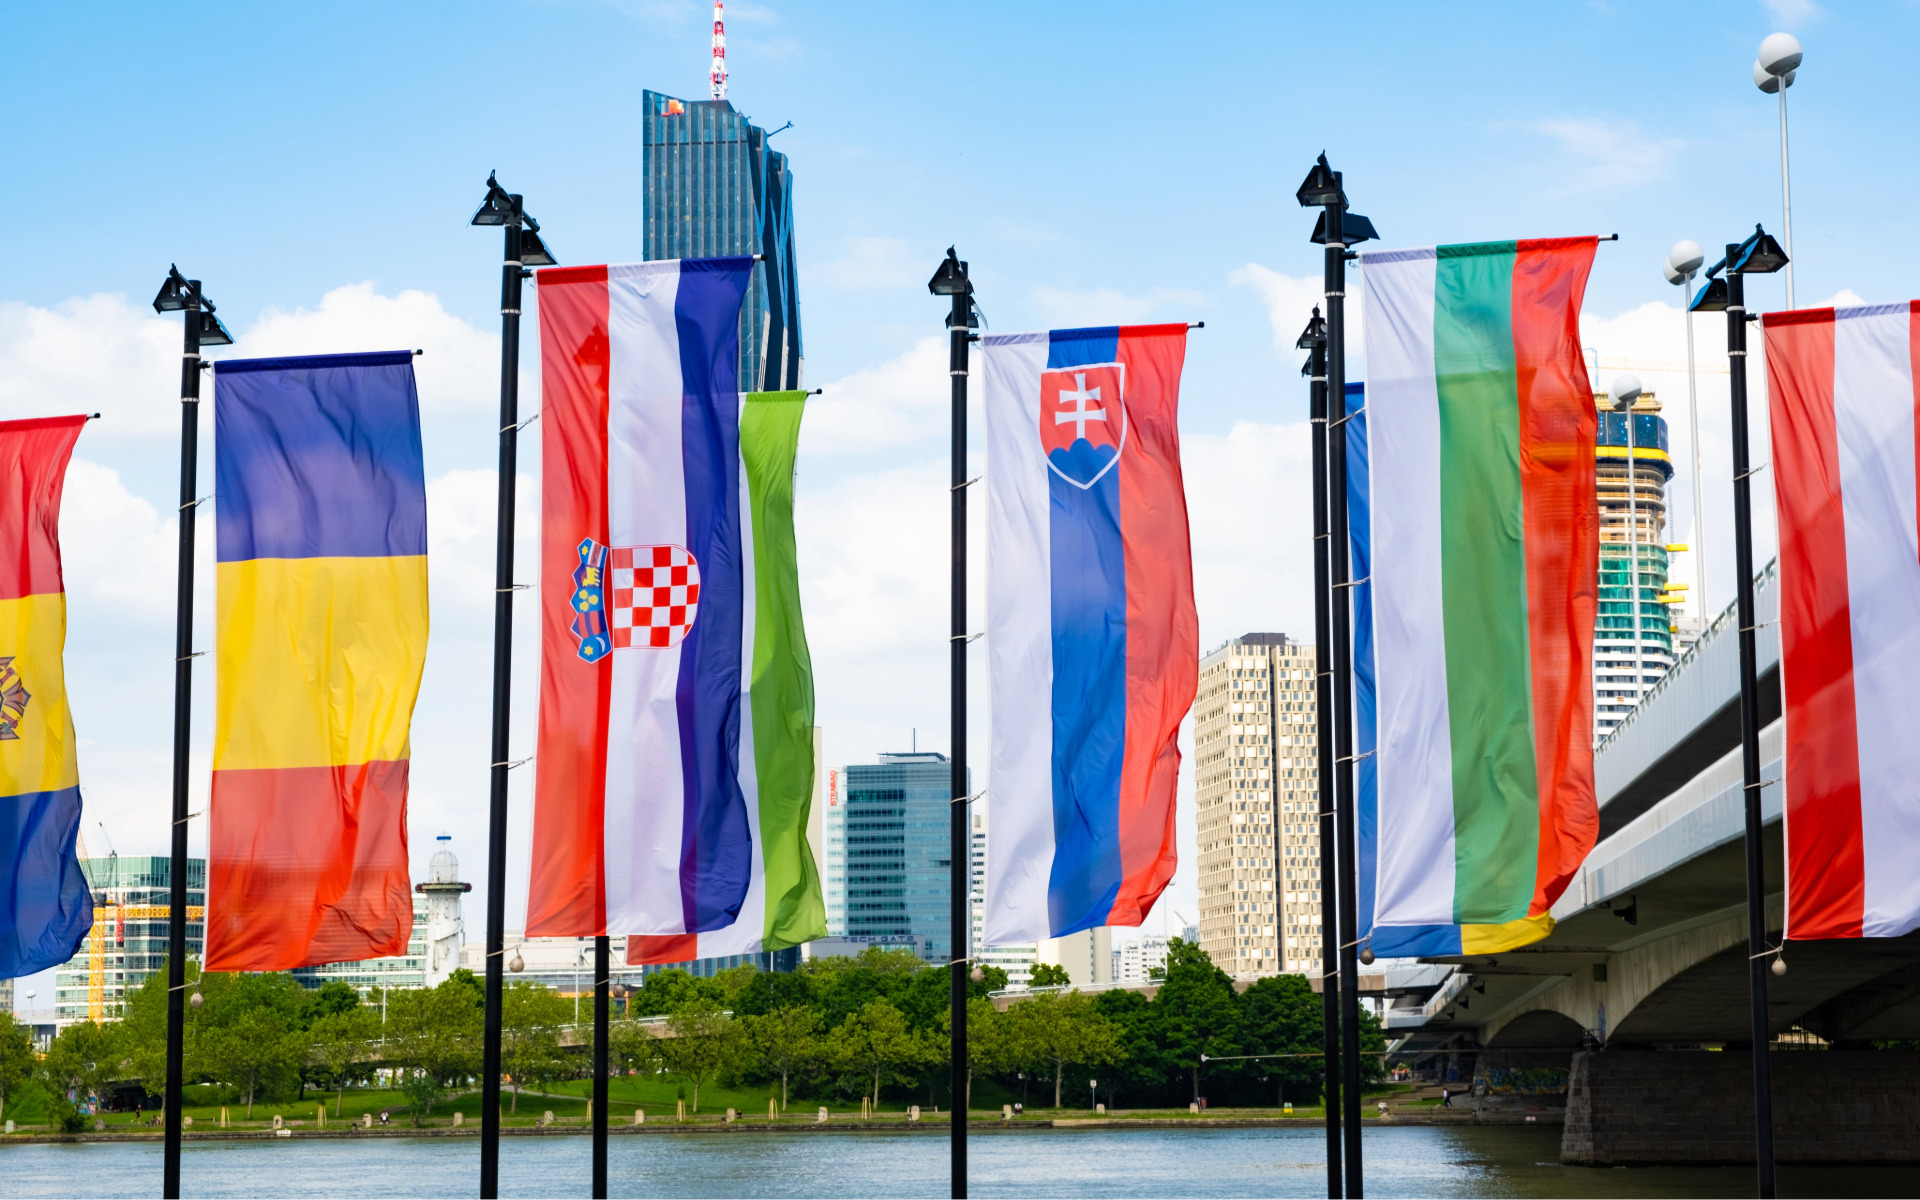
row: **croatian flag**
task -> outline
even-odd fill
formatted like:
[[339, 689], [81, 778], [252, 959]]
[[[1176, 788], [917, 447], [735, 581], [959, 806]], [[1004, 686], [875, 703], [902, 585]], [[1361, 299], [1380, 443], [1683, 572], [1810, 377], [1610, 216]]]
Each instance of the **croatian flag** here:
[[542, 345], [541, 671], [532, 862], [527, 928], [529, 936], [688, 935], [732, 925], [748, 893], [754, 849], [747, 808], [754, 767], [750, 734], [743, 754], [743, 654], [751, 655], [751, 540], [742, 536], [746, 483], [740, 466], [739, 315], [753, 260], [736, 257], [542, 270], [538, 275]]
[[1764, 317], [1780, 554], [1787, 900], [1786, 935], [1793, 939], [1895, 937], [1920, 927], [1920, 873], [1913, 869], [1920, 841], [1920, 689], [1920, 516], [1916, 504], [1916, 347], [1920, 347], [1920, 302], [1770, 313]]
[[1198, 639], [1177, 421], [1186, 326], [1162, 325], [987, 336], [981, 342], [988, 440], [988, 636], [992, 703], [985, 944], [1019, 944], [1105, 925], [1139, 926], [1174, 873], [1178, 729], [1195, 696]]

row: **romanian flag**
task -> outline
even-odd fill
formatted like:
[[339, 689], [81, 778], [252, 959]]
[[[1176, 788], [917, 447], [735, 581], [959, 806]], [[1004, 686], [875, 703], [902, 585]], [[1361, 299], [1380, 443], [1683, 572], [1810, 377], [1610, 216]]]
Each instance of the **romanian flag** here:
[[66, 961], [76, 953], [92, 925], [92, 900], [74, 851], [81, 811], [74, 732], [66, 698], [63, 659], [67, 617], [57, 528], [65, 473], [71, 452], [87, 418], [76, 416], [0, 422], [0, 882], [0, 979], [26, 975]]
[[1578, 313], [1597, 241], [1589, 237], [1460, 245], [1361, 254], [1366, 297], [1368, 447], [1370, 452], [1371, 596], [1377, 713], [1375, 921], [1380, 926], [1499, 926], [1473, 934], [1470, 953], [1538, 941], [1552, 929], [1550, 910], [1595, 842], [1598, 826], [1591, 735], [1591, 657], [1597, 598], [1598, 517], [1594, 502], [1596, 418], [1578, 336]]
[[404, 953], [412, 926], [406, 819], [410, 725], [429, 636], [424, 471], [412, 355], [396, 352], [217, 362], [215, 406], [218, 588], [217, 685], [210, 837], [206, 967], [210, 970], [274, 970]]

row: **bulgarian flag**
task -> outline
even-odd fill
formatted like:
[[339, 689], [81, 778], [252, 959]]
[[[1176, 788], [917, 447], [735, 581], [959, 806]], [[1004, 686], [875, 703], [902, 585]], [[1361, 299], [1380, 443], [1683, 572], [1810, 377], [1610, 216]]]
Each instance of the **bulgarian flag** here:
[[1552, 930], [1549, 910], [1596, 841], [1598, 823], [1593, 781], [1591, 659], [1597, 592], [1596, 411], [1578, 337], [1578, 314], [1597, 238], [1469, 244], [1363, 254], [1371, 472], [1372, 592], [1378, 704], [1376, 924], [1384, 926], [1475, 925], [1475, 951], [1488, 952], [1536, 941]]

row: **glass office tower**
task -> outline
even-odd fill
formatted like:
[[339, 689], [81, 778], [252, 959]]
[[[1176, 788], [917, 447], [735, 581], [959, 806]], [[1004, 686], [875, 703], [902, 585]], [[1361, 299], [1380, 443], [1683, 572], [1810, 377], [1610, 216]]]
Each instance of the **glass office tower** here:
[[1605, 394], [1594, 397], [1600, 410], [1596, 444], [1597, 500], [1600, 518], [1599, 589], [1594, 648], [1594, 735], [1596, 742], [1610, 733], [1675, 662], [1674, 632], [1669, 611], [1669, 551], [1666, 541], [1666, 488], [1673, 475], [1667, 427], [1656, 395], [1644, 391], [1628, 413], [1609, 411]]
[[[118, 1019], [128, 997], [166, 964], [171, 899], [171, 858], [166, 856], [112, 856], [80, 860], [94, 903], [94, 923], [78, 954], [56, 970], [54, 1005], [56, 1020], [61, 1026], [83, 1020]], [[197, 960], [203, 948], [206, 860], [190, 857], [187, 866], [187, 953]]]
[[802, 356], [792, 220], [792, 173], [785, 155], [769, 148], [769, 135], [723, 100], [683, 101], [650, 90], [643, 92], [644, 208], [644, 253], [646, 260], [764, 254], [755, 266], [741, 318], [740, 390], [786, 390], [800, 388]]
[[950, 836], [951, 766], [946, 755], [932, 752], [882, 753], [876, 765], [852, 765], [845, 768], [843, 816], [845, 866], [844, 937], [898, 940], [911, 936], [914, 950], [930, 963], [945, 963], [953, 956], [950, 934]]

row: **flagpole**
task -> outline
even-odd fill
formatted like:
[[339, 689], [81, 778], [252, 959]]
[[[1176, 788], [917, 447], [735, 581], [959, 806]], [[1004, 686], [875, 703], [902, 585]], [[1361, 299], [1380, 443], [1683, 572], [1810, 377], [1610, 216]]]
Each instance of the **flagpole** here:
[[185, 280], [174, 267], [154, 304], [157, 311], [183, 311], [184, 327], [181, 385], [181, 427], [176, 611], [176, 645], [173, 738], [167, 1025], [164, 1108], [163, 1197], [175, 1200], [181, 1195], [181, 1170], [188, 887], [188, 783], [193, 651], [198, 413], [202, 364], [203, 290], [199, 280]]
[[1753, 578], [1746, 356], [1748, 314], [1744, 306], [1743, 246], [1726, 246], [1728, 346], [1730, 373], [1740, 696], [1741, 747], [1745, 825], [1746, 891], [1749, 943], [1750, 1012], [1758, 1182], [1759, 1196], [1770, 1198], [1776, 1194], [1771, 1100], [1768, 959], [1762, 841], [1761, 773], [1757, 676], [1756, 617]]
[[1317, 727], [1316, 744], [1322, 956], [1322, 990], [1324, 1029], [1323, 1100], [1326, 1135], [1327, 1194], [1331, 1200], [1338, 1200], [1343, 1194], [1338, 957], [1339, 938], [1331, 820], [1334, 816], [1330, 650], [1329, 529], [1327, 478], [1328, 398], [1327, 381], [1327, 327], [1318, 307], [1297, 345], [1310, 351], [1305, 371], [1309, 375], [1312, 448]]
[[971, 864], [967, 761], [967, 634], [966, 630], [967, 466], [967, 388], [972, 290], [966, 267], [951, 248], [929, 284], [931, 294], [950, 296], [951, 467], [950, 658], [950, 1022], [950, 1156], [952, 1197], [961, 1200], [968, 1195], [966, 1066], [968, 1059], [966, 1017]]
[[608, 1170], [609, 1082], [610, 938], [602, 933], [595, 938], [594, 955], [594, 1026], [592, 1124], [592, 1195], [595, 1200], [606, 1200], [609, 1194]]

